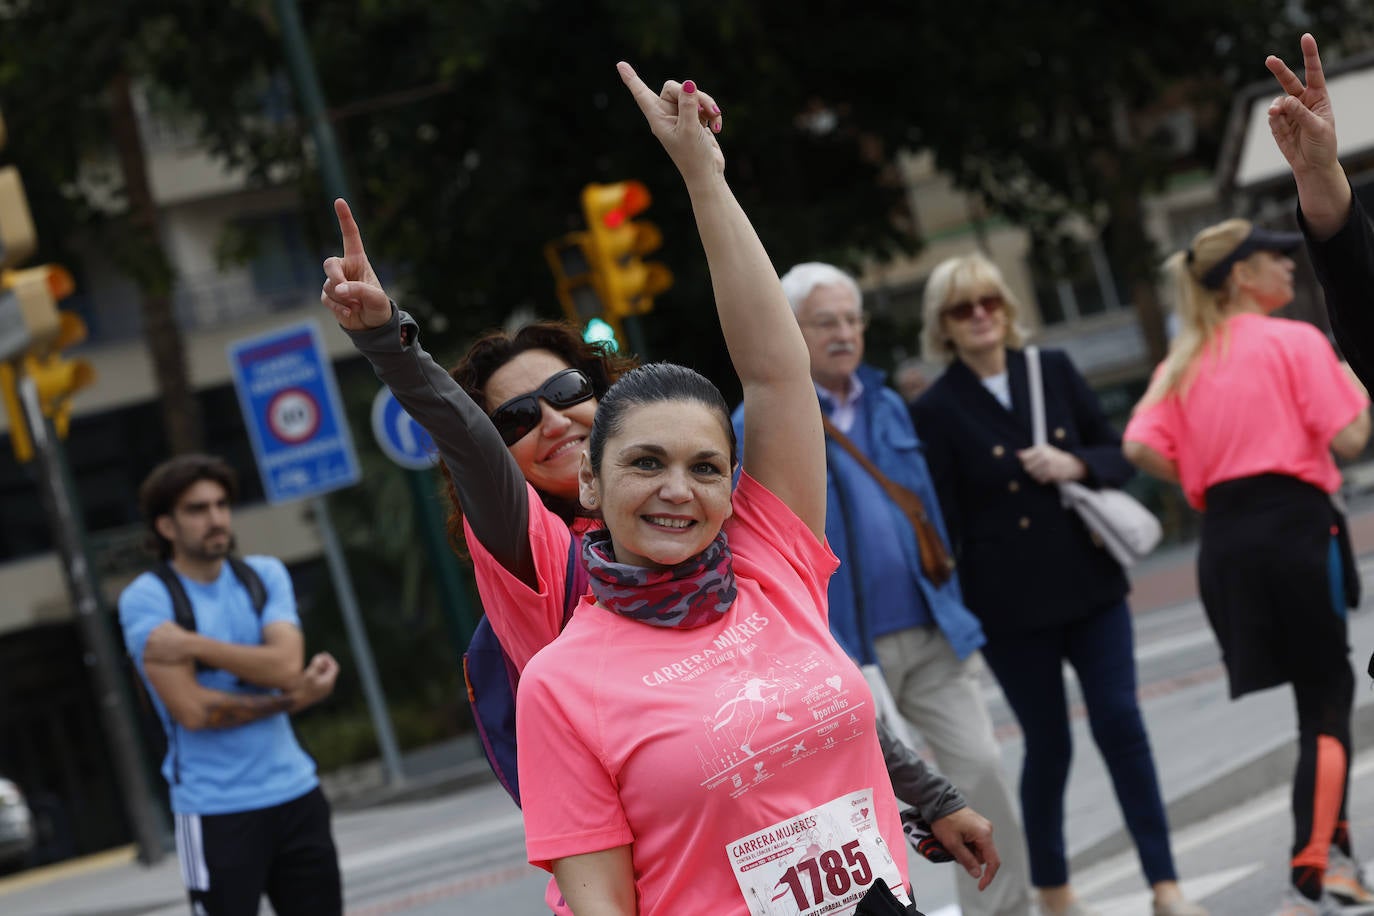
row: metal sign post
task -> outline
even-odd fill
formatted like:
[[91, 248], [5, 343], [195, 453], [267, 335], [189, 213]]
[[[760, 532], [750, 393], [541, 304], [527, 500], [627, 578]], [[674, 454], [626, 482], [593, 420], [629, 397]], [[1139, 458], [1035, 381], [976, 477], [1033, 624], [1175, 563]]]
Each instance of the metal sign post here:
[[324, 543], [327, 562], [389, 783], [400, 786], [404, 781], [404, 773], [387, 706], [339, 540], [323, 494], [356, 483], [361, 475], [330, 360], [326, 356], [317, 324], [311, 320], [230, 344], [228, 351], [233, 379], [268, 500], [272, 504], [308, 497]]
[[30, 377], [20, 376], [19, 391], [23, 417], [31, 437], [42, 496], [52, 527], [52, 533], [75, 612], [75, 620], [87, 652], [84, 660], [91, 670], [101, 720], [109, 741], [115, 773], [141, 862], [151, 865], [164, 858], [171, 834], [147, 780], [135, 713], [119, 661], [119, 652], [102, 608], [100, 595], [88, 557], [62, 454], [42, 412], [36, 385]]

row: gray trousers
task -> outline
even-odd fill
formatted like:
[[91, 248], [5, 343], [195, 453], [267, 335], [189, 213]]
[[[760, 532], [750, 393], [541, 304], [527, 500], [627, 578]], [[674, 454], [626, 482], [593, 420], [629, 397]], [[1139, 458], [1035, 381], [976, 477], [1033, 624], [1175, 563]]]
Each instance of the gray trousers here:
[[1011, 794], [1001, 770], [1000, 757], [989, 716], [981, 694], [979, 675], [984, 665], [978, 653], [960, 662], [949, 642], [936, 626], [911, 628], [878, 637], [874, 643], [877, 658], [901, 715], [918, 731], [933, 752], [939, 769], [963, 794], [972, 808], [993, 823], [995, 843], [1002, 865], [991, 885], [980, 894], [975, 881], [957, 865], [956, 883], [960, 906], [965, 916], [1030, 916], [1034, 911], [1031, 898], [1028, 862], [1023, 835]]

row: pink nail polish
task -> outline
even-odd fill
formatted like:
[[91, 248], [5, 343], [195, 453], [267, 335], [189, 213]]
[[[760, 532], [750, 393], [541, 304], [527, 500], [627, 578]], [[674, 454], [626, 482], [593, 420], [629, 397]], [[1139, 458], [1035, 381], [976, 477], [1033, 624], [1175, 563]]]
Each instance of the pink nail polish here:
[[718, 121], [712, 124], [712, 129], [714, 133], [718, 133], [722, 130], [721, 125]]
[[682, 87], [684, 92], [690, 94], [696, 92], [696, 87], [694, 81], [690, 80], [686, 80]]
[[712, 113], [718, 115], [722, 112], [718, 106], [712, 106]]

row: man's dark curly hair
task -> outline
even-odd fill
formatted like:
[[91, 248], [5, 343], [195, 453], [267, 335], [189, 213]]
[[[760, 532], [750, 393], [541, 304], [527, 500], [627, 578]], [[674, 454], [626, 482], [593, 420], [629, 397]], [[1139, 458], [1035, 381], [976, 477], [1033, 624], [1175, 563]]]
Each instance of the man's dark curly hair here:
[[156, 520], [161, 516], [170, 514], [183, 494], [200, 480], [210, 480], [222, 485], [231, 504], [238, 498], [238, 480], [236, 471], [220, 457], [204, 454], [183, 454], [161, 463], [146, 477], [139, 490], [140, 510], [148, 529], [145, 539], [145, 546], [163, 560], [171, 559], [172, 545], [156, 531]]
[[[473, 343], [465, 355], [449, 374], [477, 404], [488, 413], [498, 405], [487, 403], [484, 388], [494, 374], [519, 354], [533, 350], [548, 351], [586, 374], [591, 382], [595, 396], [599, 400], [619, 377], [637, 365], [635, 358], [622, 356], [600, 344], [583, 341], [578, 327], [563, 321], [543, 321], [524, 326], [514, 333], [500, 330], [488, 332]], [[461, 507], [446, 466], [441, 463], [451, 507], [446, 526], [450, 542], [458, 552], [465, 553]], [[578, 507], [575, 501], [562, 499], [540, 492], [545, 505], [569, 523], [577, 513]]]

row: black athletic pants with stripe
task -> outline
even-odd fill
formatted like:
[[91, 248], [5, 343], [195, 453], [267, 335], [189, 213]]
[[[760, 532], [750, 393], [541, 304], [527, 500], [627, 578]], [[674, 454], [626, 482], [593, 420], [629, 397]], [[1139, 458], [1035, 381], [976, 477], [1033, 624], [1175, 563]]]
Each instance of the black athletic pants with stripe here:
[[266, 894], [277, 916], [340, 916], [343, 908], [337, 852], [332, 838], [329, 805], [319, 787], [300, 797], [279, 805], [241, 813], [210, 815], [176, 814], [176, 840], [183, 879], [189, 895], [193, 916], [257, 916], [262, 895]]

